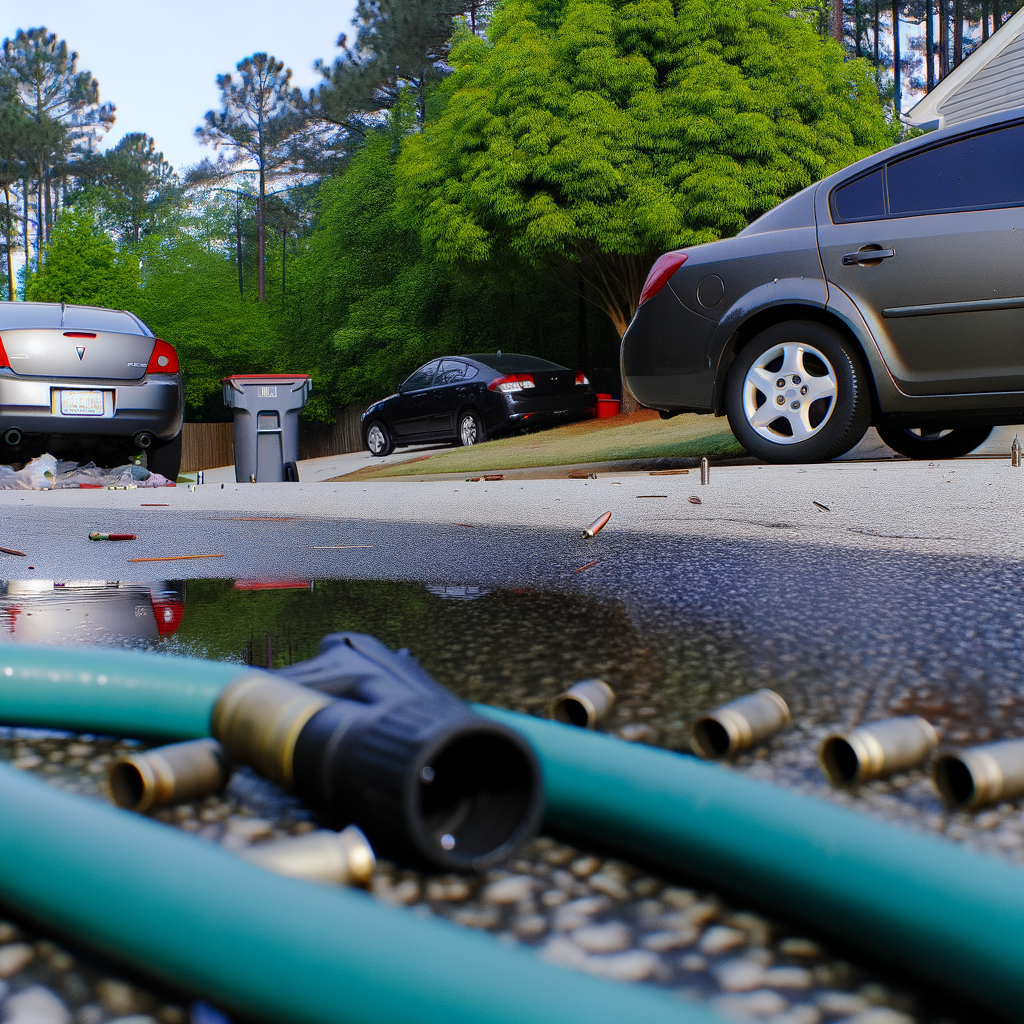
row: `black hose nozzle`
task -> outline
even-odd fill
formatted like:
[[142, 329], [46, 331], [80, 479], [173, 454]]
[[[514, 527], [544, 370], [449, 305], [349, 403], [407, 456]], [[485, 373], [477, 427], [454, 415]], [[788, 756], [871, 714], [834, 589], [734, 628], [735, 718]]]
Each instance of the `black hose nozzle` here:
[[426, 674], [407, 651], [395, 652], [365, 634], [337, 633], [324, 638], [316, 657], [276, 672], [277, 681], [251, 676], [226, 690], [213, 710], [212, 731], [234, 758], [287, 785], [312, 806], [359, 825], [376, 848], [426, 861], [445, 870], [482, 870], [502, 860], [538, 830], [543, 808], [542, 782], [536, 757], [527, 742], [514, 732], [475, 713]]

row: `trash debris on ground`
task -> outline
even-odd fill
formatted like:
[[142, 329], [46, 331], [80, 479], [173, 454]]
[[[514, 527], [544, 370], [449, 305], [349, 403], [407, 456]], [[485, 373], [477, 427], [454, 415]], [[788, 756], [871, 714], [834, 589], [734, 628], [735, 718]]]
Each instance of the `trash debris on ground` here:
[[155, 562], [177, 560], [183, 560], [213, 558], [218, 558], [225, 557], [224, 554], [189, 554], [187, 555], [159, 556], [155, 557], [147, 557], [129, 558], [128, 562]]
[[1015, 468], [1019, 468], [1021, 464], [1021, 447], [1018, 436], [1015, 434], [1011, 448], [1011, 466]]
[[454, 525], [467, 528], [474, 528], [472, 524], [458, 523], [454, 523]]
[[88, 537], [92, 541], [122, 541], [137, 540], [136, 534], [118, 533], [113, 533], [91, 532]]
[[583, 470], [573, 470], [568, 473], [568, 479], [597, 479], [597, 473], [590, 472]]
[[92, 461], [81, 465], [77, 462], [61, 460], [50, 454], [45, 454], [33, 459], [20, 470], [15, 470], [11, 465], [0, 465], [0, 489], [29, 489], [34, 490], [80, 488], [104, 488], [127, 489], [175, 486], [174, 482], [139, 465], [127, 464], [112, 468], [97, 467]]
[[587, 527], [582, 536], [586, 539], [594, 537], [608, 522], [612, 515], [611, 511], [607, 511]]
[[4, 547], [0, 547], [0, 552], [6, 554], [18, 556], [22, 557], [26, 557], [25, 553], [15, 549], [11, 549]]
[[706, 759], [729, 757], [758, 745], [786, 726], [790, 720], [790, 711], [784, 699], [772, 690], [764, 688], [730, 702], [697, 719], [692, 728], [691, 743], [695, 753]]
[[665, 498], [669, 497], [667, 495], [657, 494], [636, 495], [637, 499], [646, 499]]
[[662, 470], [650, 471], [648, 475], [653, 476], [682, 475], [688, 475], [690, 471], [687, 469], [669, 469], [667, 470]]
[[492, 474], [490, 475], [485, 475], [483, 478], [484, 481], [499, 481], [504, 480], [504, 474]]
[[579, 573], [597, 564], [599, 560], [595, 559], [595, 560], [572, 571], [575, 573]]
[[688, 502], [695, 505], [699, 505], [703, 503], [700, 498], [695, 496], [691, 496], [688, 498]]
[[817, 501], [812, 501], [812, 504], [820, 510], [827, 512], [831, 511], [829, 507]]
[[705, 485], [709, 483], [710, 477], [710, 462], [706, 456], [702, 456], [700, 463], [700, 481], [701, 485]]
[[548, 710], [548, 717], [559, 722], [583, 728], [594, 729], [609, 712], [615, 701], [615, 693], [606, 681], [595, 678], [581, 680], [552, 702]]

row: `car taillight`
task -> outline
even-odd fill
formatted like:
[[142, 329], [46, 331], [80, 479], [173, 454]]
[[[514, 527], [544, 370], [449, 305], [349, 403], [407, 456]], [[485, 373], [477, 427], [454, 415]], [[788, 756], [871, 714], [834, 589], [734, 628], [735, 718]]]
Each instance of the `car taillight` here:
[[507, 375], [496, 379], [489, 384], [488, 388], [493, 391], [499, 391], [507, 393], [535, 387], [534, 381], [531, 375], [527, 374], [521, 374], [517, 375]]
[[184, 609], [184, 603], [177, 596], [169, 595], [151, 595], [151, 602], [159, 636], [163, 637], [174, 634], [180, 625]]
[[575, 385], [589, 385], [589, 381], [587, 377], [581, 372], [577, 372], [575, 378]]
[[179, 373], [179, 363], [177, 355], [173, 347], [161, 339], [156, 339], [152, 355], [146, 369], [146, 373]]
[[687, 254], [674, 252], [660, 256], [654, 264], [647, 278], [639, 300], [638, 307], [658, 293], [667, 283], [671, 277], [687, 259]]
[[0, 367], [10, 368], [10, 363], [1, 338], [0, 339]]

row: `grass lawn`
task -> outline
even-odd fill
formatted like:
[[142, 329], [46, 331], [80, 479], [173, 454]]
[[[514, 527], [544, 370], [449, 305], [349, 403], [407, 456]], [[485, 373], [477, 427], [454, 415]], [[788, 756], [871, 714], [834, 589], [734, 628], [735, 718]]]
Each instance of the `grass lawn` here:
[[663, 421], [653, 411], [645, 410], [632, 415], [586, 420], [544, 431], [494, 440], [467, 448], [458, 447], [400, 462], [362, 469], [339, 479], [370, 479], [442, 473], [476, 473], [500, 470], [666, 457], [681, 458], [698, 458], [703, 455], [716, 458], [740, 456], [746, 454], [730, 431], [727, 420], [709, 415], [685, 414]]

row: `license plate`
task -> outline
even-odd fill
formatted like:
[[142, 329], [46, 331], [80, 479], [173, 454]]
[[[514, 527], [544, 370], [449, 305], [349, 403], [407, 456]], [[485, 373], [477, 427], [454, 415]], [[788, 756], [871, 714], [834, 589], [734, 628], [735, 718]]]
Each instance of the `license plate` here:
[[60, 400], [61, 414], [73, 416], [102, 416], [104, 412], [103, 392], [87, 390], [62, 390]]

